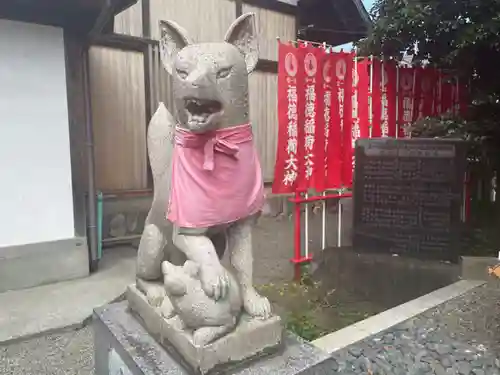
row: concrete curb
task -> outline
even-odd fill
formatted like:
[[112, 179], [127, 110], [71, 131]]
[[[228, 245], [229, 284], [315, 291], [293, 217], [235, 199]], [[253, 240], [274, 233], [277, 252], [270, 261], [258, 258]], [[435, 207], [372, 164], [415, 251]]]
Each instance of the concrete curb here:
[[324, 336], [311, 342], [315, 346], [331, 354], [350, 345], [376, 334], [414, 317], [424, 312], [461, 295], [479, 286], [485, 284], [485, 281], [462, 280], [403, 304], [366, 319], [340, 330]]

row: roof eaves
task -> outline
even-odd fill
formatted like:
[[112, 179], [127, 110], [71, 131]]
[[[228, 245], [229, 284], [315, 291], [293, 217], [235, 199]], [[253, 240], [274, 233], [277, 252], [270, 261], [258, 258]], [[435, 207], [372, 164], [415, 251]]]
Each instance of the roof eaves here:
[[351, 0], [358, 10], [359, 13], [362, 19], [366, 25], [368, 29], [371, 29], [373, 22], [368, 11], [365, 7], [361, 0]]
[[138, 2], [138, 0], [118, 0], [116, 6], [114, 10], [115, 11], [115, 15], [120, 13], [127, 9]]

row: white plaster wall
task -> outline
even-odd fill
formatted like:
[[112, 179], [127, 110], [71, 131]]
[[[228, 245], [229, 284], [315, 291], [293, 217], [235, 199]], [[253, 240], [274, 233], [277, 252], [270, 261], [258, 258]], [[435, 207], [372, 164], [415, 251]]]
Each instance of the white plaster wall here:
[[74, 238], [74, 226], [66, 81], [63, 35], [62, 29], [51, 27], [10, 21], [0, 19], [0, 247]]

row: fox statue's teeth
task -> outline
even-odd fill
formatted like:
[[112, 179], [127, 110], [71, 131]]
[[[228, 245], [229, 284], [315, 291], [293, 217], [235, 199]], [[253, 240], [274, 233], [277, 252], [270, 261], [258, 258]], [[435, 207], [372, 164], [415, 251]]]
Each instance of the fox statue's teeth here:
[[211, 114], [193, 114], [189, 113], [188, 116], [188, 121], [189, 125], [194, 126], [196, 126], [195, 127], [203, 124], [207, 122], [210, 115]]

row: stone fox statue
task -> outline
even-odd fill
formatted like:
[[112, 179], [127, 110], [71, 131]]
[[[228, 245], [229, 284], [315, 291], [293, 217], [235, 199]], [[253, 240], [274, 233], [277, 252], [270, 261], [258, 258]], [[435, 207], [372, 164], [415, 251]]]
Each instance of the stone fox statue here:
[[248, 76], [254, 69], [258, 60], [257, 39], [254, 14], [244, 14], [230, 26], [223, 43], [193, 43], [183, 28], [171, 21], [162, 21], [160, 47], [163, 66], [172, 75], [175, 104], [175, 119], [161, 103], [151, 121], [148, 131], [148, 151], [154, 182], [154, 200], [146, 221], [138, 252], [137, 270], [138, 286], [147, 296], [150, 303], [161, 307], [164, 316], [168, 317], [174, 311], [163, 290], [147, 282], [161, 279], [161, 261], [170, 254], [163, 254], [168, 240], [167, 227], [173, 224], [173, 243], [188, 259], [200, 265], [200, 278], [204, 293], [216, 300], [226, 297], [229, 289], [229, 278], [219, 259], [227, 248], [241, 291], [245, 311], [253, 317], [265, 319], [272, 314], [269, 301], [257, 293], [252, 284], [252, 227], [264, 204], [263, 182], [259, 161], [255, 150], [249, 117]]

